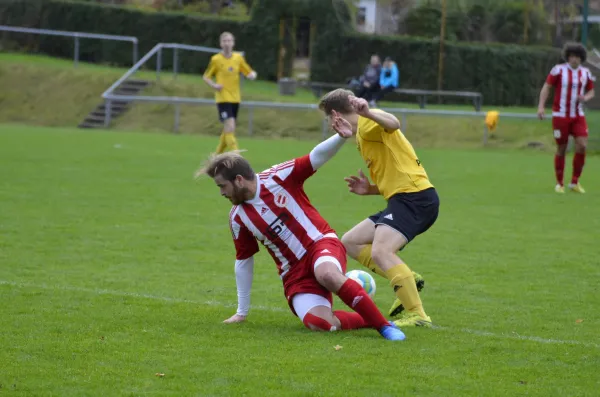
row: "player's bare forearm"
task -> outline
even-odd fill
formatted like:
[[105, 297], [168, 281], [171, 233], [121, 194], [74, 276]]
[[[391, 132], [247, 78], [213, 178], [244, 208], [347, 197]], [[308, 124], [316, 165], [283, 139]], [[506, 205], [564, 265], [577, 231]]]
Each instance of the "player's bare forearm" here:
[[215, 84], [215, 83], [211, 78], [204, 76], [203, 75], [203, 80], [207, 85], [213, 89], [216, 89]]
[[550, 91], [550, 87], [551, 86], [546, 83], [545, 83], [542, 88], [540, 92], [539, 99], [538, 107], [542, 109], [545, 105], [549, 95]]
[[381, 111], [376, 112], [369, 112], [368, 118], [372, 120], [384, 128], [387, 132], [391, 132], [395, 131], [401, 127], [399, 120], [393, 115], [389, 113]]
[[595, 96], [595, 91], [596, 90], [592, 89], [591, 90], [587, 92], [584, 96], [584, 98], [586, 102], [594, 98]]

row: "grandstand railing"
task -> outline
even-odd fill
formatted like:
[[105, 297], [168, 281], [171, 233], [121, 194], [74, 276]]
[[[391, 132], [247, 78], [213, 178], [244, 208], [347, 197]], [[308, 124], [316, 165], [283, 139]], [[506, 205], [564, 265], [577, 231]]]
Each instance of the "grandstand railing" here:
[[74, 66], [77, 67], [80, 55], [80, 38], [84, 38], [115, 41], [124, 41], [132, 43], [132, 64], [137, 63], [138, 53], [138, 37], [91, 33], [83, 32], [76, 32], [42, 29], [29, 28], [0, 25], [0, 31], [4, 31], [20, 33], [69, 37], [74, 37]]
[[[180, 105], [215, 105], [215, 101], [210, 99], [183, 97], [159, 96], [115, 95], [114, 90], [141, 68], [152, 56], [157, 55], [156, 70], [156, 79], [160, 80], [162, 52], [163, 48], [174, 49], [173, 76], [177, 75], [177, 49], [210, 52], [218, 52], [218, 49], [205, 47], [171, 43], [159, 43], [146, 54], [109, 88], [102, 95], [105, 101], [106, 111], [104, 124], [107, 129], [110, 125], [111, 119], [111, 106], [114, 101], [164, 103], [174, 105], [174, 132], [178, 132], [180, 121]], [[482, 120], [482, 140], [484, 145], [488, 143], [489, 133], [484, 121], [487, 113], [482, 111], [440, 110], [400, 108], [380, 108], [383, 110], [400, 116], [403, 131], [407, 131], [407, 115], [445, 116], [450, 117], [467, 117], [478, 118]], [[288, 110], [317, 110], [318, 106], [314, 104], [267, 102], [262, 101], [243, 101], [243, 107], [248, 109], [248, 132], [251, 136], [253, 132], [253, 112], [255, 108], [262, 108]], [[501, 112], [501, 118], [528, 119], [537, 119], [537, 114]], [[323, 117], [322, 126], [322, 137], [327, 138], [329, 126], [327, 119]]]

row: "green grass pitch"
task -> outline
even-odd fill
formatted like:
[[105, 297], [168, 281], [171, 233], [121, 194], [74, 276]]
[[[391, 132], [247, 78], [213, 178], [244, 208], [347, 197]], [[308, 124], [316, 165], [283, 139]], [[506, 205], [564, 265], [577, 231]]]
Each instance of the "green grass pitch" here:
[[[289, 312], [274, 265], [263, 250], [256, 260], [251, 313], [247, 323], [227, 326], [220, 322], [234, 313], [236, 299], [232, 245], [227, 223], [230, 206], [210, 180], [193, 182], [193, 171], [216, 144], [216, 138], [0, 125], [0, 395], [15, 396], [467, 396], [594, 396], [600, 391], [599, 247], [600, 213], [600, 158], [589, 156], [582, 180], [588, 194], [555, 195], [551, 154], [525, 151], [420, 149], [418, 153], [441, 197], [441, 215], [436, 225], [401, 253], [404, 260], [427, 279], [422, 298], [438, 329], [406, 329], [407, 341], [390, 344], [372, 330], [331, 333], [311, 333]], [[383, 206], [383, 199], [350, 196], [342, 178], [364, 167], [352, 143], [307, 182], [306, 189], [314, 204], [340, 234]], [[240, 138], [257, 170], [309, 152], [315, 142]], [[385, 312], [394, 296], [382, 278], [377, 278], [376, 304]], [[349, 269], [361, 267], [350, 260]]]

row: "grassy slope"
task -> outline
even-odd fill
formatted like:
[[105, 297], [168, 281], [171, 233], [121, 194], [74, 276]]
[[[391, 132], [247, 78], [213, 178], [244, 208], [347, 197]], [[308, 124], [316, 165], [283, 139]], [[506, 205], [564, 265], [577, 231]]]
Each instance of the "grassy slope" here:
[[[94, 65], [82, 64], [76, 70], [70, 61], [59, 60], [47, 57], [11, 54], [0, 54], [0, 100], [4, 105], [0, 107], [0, 121], [29, 123], [54, 126], [76, 126], [100, 101], [100, 94], [122, 75], [125, 70]], [[483, 126], [482, 120], [460, 117], [408, 116], [405, 131], [417, 147], [476, 147], [481, 145]], [[254, 112], [254, 134], [261, 136], [309, 138], [314, 139], [321, 136], [321, 115], [315, 111], [288, 111], [261, 109]], [[548, 147], [552, 147], [552, 137], [549, 122], [514, 120], [501, 118], [500, 125], [490, 142], [491, 147], [524, 147], [529, 141], [541, 141]], [[117, 129], [145, 131], [171, 131], [173, 124], [173, 107], [165, 104], [139, 104], [115, 123]], [[153, 95], [170, 95], [212, 98], [212, 94], [198, 76], [182, 75], [174, 82], [169, 73], [164, 73], [160, 82], [144, 94]], [[182, 106], [181, 132], [186, 133], [216, 135], [221, 131], [213, 105], [207, 106]], [[279, 96], [276, 84], [265, 82], [254, 82], [244, 81], [244, 99], [268, 101], [314, 103], [315, 97], [307, 91], [301, 91], [294, 97]], [[248, 118], [247, 111], [242, 108], [238, 133], [242, 135], [247, 133]], [[590, 112], [589, 121], [591, 126], [600, 124], [600, 112]], [[472, 110], [469, 106], [441, 106], [431, 105], [430, 108]], [[135, 77], [154, 80], [155, 73], [148, 71], [139, 73]], [[499, 111], [530, 112], [534, 109], [520, 108], [506, 108]], [[416, 107], [415, 103], [403, 104], [382, 103], [382, 106]], [[592, 127], [592, 137], [599, 136]]]
[[[600, 208], [597, 204], [599, 158], [589, 158], [583, 181], [590, 192], [586, 196], [554, 194], [550, 155], [509, 151], [427, 149], [418, 151], [441, 196], [441, 215], [436, 225], [401, 254], [404, 260], [426, 277], [427, 285], [422, 295], [427, 309], [440, 330], [409, 329], [407, 342], [393, 345], [380, 339], [374, 331], [322, 334], [308, 332], [288, 311], [273, 264], [262, 251], [256, 262], [252, 313], [246, 325], [225, 326], [219, 322], [233, 313], [235, 291], [231, 237], [227, 226], [228, 202], [220, 198], [211, 180], [192, 184], [191, 176], [200, 159], [214, 147], [213, 138], [118, 132], [99, 132], [1, 125], [0, 134], [0, 270], [0, 319], [0, 390], [15, 396], [192, 396], [260, 395], [265, 396], [409, 396], [597, 396], [599, 384], [598, 256], [597, 232], [600, 227]], [[362, 165], [354, 148], [349, 146], [305, 184], [310, 198], [340, 233], [384, 205], [381, 200], [348, 196], [341, 178]], [[313, 145], [307, 142], [286, 145], [274, 140], [246, 139], [247, 155], [258, 169], [306, 153]], [[392, 292], [379, 277], [376, 301], [384, 311], [392, 301]]]

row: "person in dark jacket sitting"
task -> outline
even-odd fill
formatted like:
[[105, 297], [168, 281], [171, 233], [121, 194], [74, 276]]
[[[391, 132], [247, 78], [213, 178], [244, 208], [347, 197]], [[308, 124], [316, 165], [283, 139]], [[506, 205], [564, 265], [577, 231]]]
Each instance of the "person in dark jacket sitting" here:
[[359, 78], [360, 83], [360, 87], [356, 93], [357, 97], [363, 98], [371, 103], [373, 100], [373, 95], [381, 89], [379, 84], [381, 71], [381, 58], [375, 54], [371, 56], [370, 64], [365, 68], [364, 74]]

